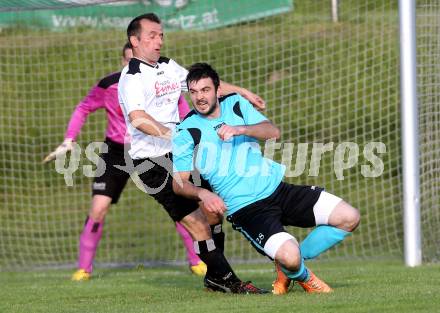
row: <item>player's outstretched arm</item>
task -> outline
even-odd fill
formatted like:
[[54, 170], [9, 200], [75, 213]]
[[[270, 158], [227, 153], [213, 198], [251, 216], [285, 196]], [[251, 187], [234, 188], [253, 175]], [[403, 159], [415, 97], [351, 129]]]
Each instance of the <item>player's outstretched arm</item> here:
[[142, 110], [135, 110], [129, 113], [129, 119], [131, 124], [137, 129], [148, 135], [159, 137], [167, 139], [171, 139], [172, 134], [171, 130], [157, 121], [149, 114]]
[[223, 201], [219, 196], [212, 192], [206, 189], [198, 187], [191, 183], [189, 179], [191, 174], [190, 172], [175, 172], [173, 182], [173, 190], [176, 194], [192, 199], [197, 200], [202, 202], [204, 209], [210, 213], [224, 215], [222, 214], [226, 211], [226, 207]]
[[266, 107], [265, 101], [260, 97], [252, 92], [244, 88], [233, 85], [229, 83], [223, 82], [225, 81], [220, 81], [220, 89], [219, 87], [220, 95], [223, 96], [232, 93], [237, 93], [239, 94], [249, 101], [256, 109], [260, 111], [265, 109]]
[[102, 99], [104, 99], [106, 90], [98, 86], [94, 86], [89, 92], [87, 96], [78, 104], [72, 114], [67, 127], [65, 134], [65, 140], [54, 151], [50, 153], [44, 158], [43, 163], [46, 163], [56, 159], [57, 156], [62, 155], [72, 150], [72, 143], [76, 138], [80, 132], [89, 114], [104, 106]]
[[280, 138], [280, 130], [273, 124], [269, 121], [265, 121], [260, 123], [252, 125], [233, 126], [225, 125], [219, 128], [217, 132], [220, 139], [226, 141], [235, 136], [244, 135], [255, 138], [259, 140], [278, 139]]

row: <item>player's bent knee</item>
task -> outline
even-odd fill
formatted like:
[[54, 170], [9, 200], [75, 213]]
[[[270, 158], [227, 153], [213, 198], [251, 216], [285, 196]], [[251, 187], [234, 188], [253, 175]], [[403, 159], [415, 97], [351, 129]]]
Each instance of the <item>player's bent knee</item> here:
[[360, 215], [359, 210], [353, 207], [345, 201], [341, 201], [335, 208], [332, 213], [329, 219], [329, 224], [333, 226], [337, 227], [343, 230], [350, 232], [354, 231], [360, 223]]
[[[278, 248], [273, 258], [283, 265], [284, 268], [290, 271], [296, 271], [300, 268], [301, 264], [301, 259], [302, 259], [298, 243], [294, 237], [289, 234], [285, 233], [279, 233], [280, 235], [276, 236], [272, 239], [277, 241]], [[286, 239], [283, 243], [279, 238]], [[287, 234], [288, 236], [284, 235]]]
[[266, 242], [264, 246], [264, 251], [267, 255], [273, 259], [275, 259], [276, 254], [279, 252], [281, 253], [280, 249], [284, 244], [290, 240], [292, 241], [292, 244], [298, 246], [298, 243], [296, 239], [290, 234], [286, 232], [280, 232], [271, 236]]
[[299, 249], [287, 249], [284, 251], [280, 251], [284, 249], [281, 248], [276, 255], [275, 258], [278, 262], [282, 264], [284, 268], [290, 271], [294, 272], [298, 270], [300, 268], [301, 264], [301, 255]]
[[357, 228], [360, 222], [360, 214], [359, 210], [353, 207], [352, 207], [348, 204], [346, 205], [349, 205], [351, 209], [350, 209], [348, 214], [347, 212], [346, 230], [352, 232]]
[[313, 209], [316, 225], [330, 225], [341, 229], [346, 231], [351, 232], [355, 230], [359, 224], [360, 220], [360, 214], [358, 210], [346, 202], [342, 199], [330, 193], [323, 191], [314, 206]]
[[292, 257], [287, 258], [283, 260], [278, 260], [286, 269], [292, 272], [298, 271], [300, 269], [301, 265], [301, 257], [299, 253], [297, 254], [296, 254]]

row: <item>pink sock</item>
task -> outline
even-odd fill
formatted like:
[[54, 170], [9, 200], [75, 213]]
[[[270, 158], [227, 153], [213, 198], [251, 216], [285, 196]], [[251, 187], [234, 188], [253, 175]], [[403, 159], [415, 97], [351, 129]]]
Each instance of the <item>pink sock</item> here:
[[87, 217], [83, 230], [80, 236], [78, 264], [78, 269], [84, 269], [86, 272], [91, 273], [93, 268], [93, 263], [97, 248], [101, 239], [102, 235], [104, 220], [101, 222], [95, 222], [89, 217]]
[[191, 236], [187, 230], [178, 222], [176, 222], [176, 229], [179, 234], [181, 237], [183, 242], [186, 249], [186, 253], [188, 262], [191, 266], [197, 265], [200, 261], [200, 259], [194, 251], [193, 242], [193, 240]]

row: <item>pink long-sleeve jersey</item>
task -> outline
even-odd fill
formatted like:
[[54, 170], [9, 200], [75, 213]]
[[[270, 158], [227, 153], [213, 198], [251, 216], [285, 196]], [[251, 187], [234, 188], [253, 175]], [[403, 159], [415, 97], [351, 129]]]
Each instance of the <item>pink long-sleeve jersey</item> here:
[[[69, 138], [75, 140], [90, 113], [102, 108], [106, 110], [107, 122], [107, 127], [105, 136], [111, 140], [118, 143], [123, 144], [126, 133], [126, 126], [124, 118], [118, 99], [118, 83], [121, 73], [117, 72], [109, 75], [100, 80], [89, 92], [87, 96], [77, 105], [70, 119], [65, 135], [65, 139]], [[190, 110], [188, 104], [182, 94], [178, 103], [179, 115], [180, 119], [184, 118]]]

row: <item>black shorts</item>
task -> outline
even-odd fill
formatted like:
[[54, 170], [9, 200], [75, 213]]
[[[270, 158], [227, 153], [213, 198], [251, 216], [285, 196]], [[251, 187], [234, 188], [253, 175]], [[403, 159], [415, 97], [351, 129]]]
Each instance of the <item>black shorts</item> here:
[[172, 187], [172, 153], [167, 154], [156, 158], [138, 159], [132, 161], [136, 167], [143, 167], [137, 172], [143, 184], [146, 192], [149, 194], [158, 202], [163, 206], [173, 221], [180, 221], [186, 216], [195, 211], [199, 206], [198, 201], [186, 198], [175, 194]]
[[[95, 177], [92, 186], [92, 195], [104, 195], [109, 197], [112, 199], [111, 203], [113, 204], [117, 203], [122, 192], [130, 176], [127, 172], [121, 170], [115, 167], [115, 165], [125, 166], [124, 149], [124, 145], [115, 142], [107, 138], [106, 137], [105, 143], [108, 147], [107, 153], [101, 153], [100, 155], [101, 159], [98, 164], [98, 167], [102, 166], [103, 161], [105, 165], [105, 171], [100, 177]], [[130, 157], [127, 154], [126, 157]]]
[[319, 197], [323, 189], [315, 186], [297, 186], [281, 182], [272, 195], [242, 208], [238, 211], [228, 216], [227, 220], [232, 223], [233, 229], [241, 232], [251, 243], [258, 252], [265, 255], [264, 248], [266, 241], [273, 235], [281, 232], [285, 232], [284, 226], [293, 226], [305, 228], [315, 226], [315, 220], [313, 208]]

